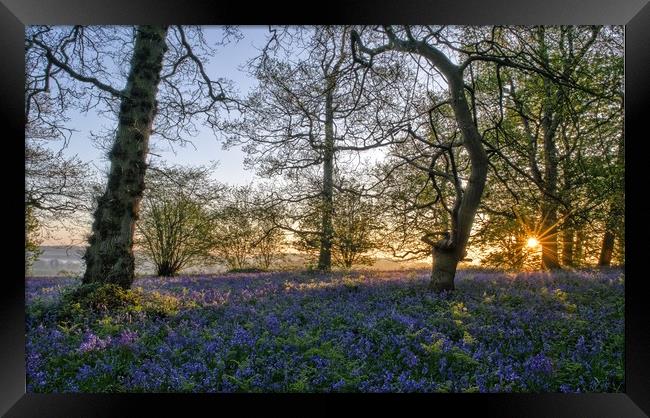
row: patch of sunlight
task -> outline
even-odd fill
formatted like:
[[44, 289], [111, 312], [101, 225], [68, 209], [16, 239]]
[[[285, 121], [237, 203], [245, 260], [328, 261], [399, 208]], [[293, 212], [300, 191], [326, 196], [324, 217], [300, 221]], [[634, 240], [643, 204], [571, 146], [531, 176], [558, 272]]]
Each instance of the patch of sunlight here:
[[471, 345], [475, 343], [475, 340], [473, 336], [466, 330], [464, 330], [463, 335], [463, 340], [466, 344]]
[[555, 289], [554, 294], [559, 300], [563, 302], [567, 302], [567, 300], [568, 294], [562, 290], [560, 289]]
[[556, 298], [560, 301], [567, 311], [569, 313], [575, 313], [577, 310], [577, 305], [568, 301], [568, 293], [560, 289], [555, 289], [554, 294]]
[[437, 339], [430, 344], [422, 343], [421, 345], [425, 352], [429, 354], [439, 354], [443, 352], [442, 348], [444, 343], [443, 339], [439, 338], [441, 339]]
[[451, 304], [451, 309], [452, 317], [457, 320], [463, 318], [467, 318], [471, 316], [469, 313], [467, 308], [462, 301], [460, 302], [455, 302]]
[[485, 291], [482, 296], [483, 296], [483, 302], [486, 303], [492, 303], [494, 300], [494, 295], [488, 295]]

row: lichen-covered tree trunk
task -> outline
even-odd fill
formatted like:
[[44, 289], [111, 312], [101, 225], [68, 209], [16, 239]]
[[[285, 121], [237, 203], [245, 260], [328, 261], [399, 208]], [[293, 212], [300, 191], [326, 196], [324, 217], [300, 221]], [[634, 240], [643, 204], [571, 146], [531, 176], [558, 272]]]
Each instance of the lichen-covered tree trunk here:
[[333, 212], [333, 181], [334, 145], [333, 106], [333, 86], [328, 85], [328, 90], [326, 94], [325, 119], [325, 137], [323, 155], [323, 171], [322, 202], [321, 203], [322, 213], [321, 238], [318, 265], [318, 270], [327, 271], [331, 271], [332, 255], [332, 246], [334, 233], [332, 220]]
[[100, 282], [114, 283], [126, 288], [130, 287], [134, 277], [133, 239], [135, 226], [138, 216], [139, 204], [143, 194], [148, 144], [156, 109], [156, 97], [164, 55], [167, 49], [165, 40], [167, 32], [167, 26], [138, 26], [130, 70], [119, 112], [119, 120], [115, 141], [109, 154], [110, 168], [106, 190], [98, 200], [88, 247], [84, 256], [86, 267], [83, 283]]
[[458, 263], [460, 258], [455, 249], [434, 248], [432, 252], [433, 260], [430, 287], [434, 290], [438, 292], [446, 290], [450, 291], [455, 289], [454, 279]]
[[562, 264], [566, 266], [573, 266], [574, 235], [574, 229], [569, 227], [563, 231], [562, 246]]

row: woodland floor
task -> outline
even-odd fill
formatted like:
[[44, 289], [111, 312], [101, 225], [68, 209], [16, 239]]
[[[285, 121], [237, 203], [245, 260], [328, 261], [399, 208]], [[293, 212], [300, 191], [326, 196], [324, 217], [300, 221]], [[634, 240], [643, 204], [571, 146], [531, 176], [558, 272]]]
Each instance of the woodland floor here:
[[122, 305], [104, 310], [100, 300], [93, 309], [78, 303], [62, 308], [58, 300], [80, 282], [72, 278], [26, 278], [27, 316], [27, 392], [329, 392], [334, 391], [391, 392], [624, 392], [624, 275], [621, 269], [548, 272], [509, 273], [468, 270], [458, 272], [455, 293], [436, 294], [427, 290], [428, 270], [318, 274], [303, 272], [247, 273], [168, 278], [138, 278]]

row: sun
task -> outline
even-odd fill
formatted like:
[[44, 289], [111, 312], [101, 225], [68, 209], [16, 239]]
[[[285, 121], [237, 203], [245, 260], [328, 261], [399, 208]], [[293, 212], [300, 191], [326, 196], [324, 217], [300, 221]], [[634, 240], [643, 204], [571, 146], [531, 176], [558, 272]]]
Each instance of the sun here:
[[538, 239], [534, 237], [530, 237], [527, 241], [527, 247], [532, 248], [536, 247], [540, 244], [539, 243]]

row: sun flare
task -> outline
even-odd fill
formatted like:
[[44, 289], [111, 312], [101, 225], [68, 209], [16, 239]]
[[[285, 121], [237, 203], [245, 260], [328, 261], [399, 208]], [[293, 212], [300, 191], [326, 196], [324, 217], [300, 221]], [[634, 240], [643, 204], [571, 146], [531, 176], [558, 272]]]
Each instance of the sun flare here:
[[527, 241], [527, 247], [532, 248], [536, 247], [540, 244], [539, 243], [538, 239], [534, 237], [530, 237]]

